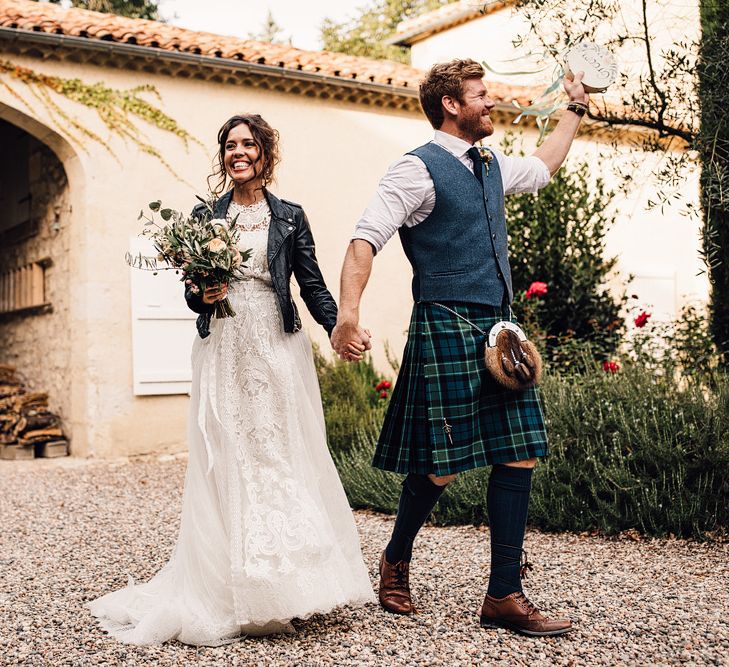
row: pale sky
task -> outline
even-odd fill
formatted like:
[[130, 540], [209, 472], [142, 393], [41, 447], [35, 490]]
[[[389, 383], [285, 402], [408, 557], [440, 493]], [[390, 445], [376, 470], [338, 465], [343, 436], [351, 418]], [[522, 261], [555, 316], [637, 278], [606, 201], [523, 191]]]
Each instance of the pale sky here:
[[276, 22], [284, 29], [284, 38], [291, 38], [294, 46], [305, 49], [320, 49], [319, 28], [325, 17], [339, 21], [355, 15], [357, 8], [368, 4], [367, 0], [166, 0], [159, 0], [160, 12], [171, 24], [192, 29], [245, 38], [252, 32], [260, 32], [270, 9]]

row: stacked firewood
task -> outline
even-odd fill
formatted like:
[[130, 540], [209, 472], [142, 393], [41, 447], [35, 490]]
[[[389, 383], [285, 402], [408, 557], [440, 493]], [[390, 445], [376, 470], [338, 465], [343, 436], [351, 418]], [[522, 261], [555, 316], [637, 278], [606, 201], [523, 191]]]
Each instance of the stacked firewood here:
[[0, 457], [9, 459], [59, 456], [68, 454], [68, 442], [63, 433], [60, 418], [48, 409], [48, 393], [38, 392], [28, 392], [13, 366], [0, 365]]

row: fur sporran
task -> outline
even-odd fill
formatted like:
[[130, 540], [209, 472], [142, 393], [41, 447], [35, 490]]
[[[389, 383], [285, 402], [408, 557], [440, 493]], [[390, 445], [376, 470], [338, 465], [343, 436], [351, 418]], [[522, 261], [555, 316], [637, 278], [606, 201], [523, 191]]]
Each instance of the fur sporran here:
[[[542, 366], [541, 357], [534, 344], [527, 340], [525, 335], [523, 339], [514, 331], [509, 329], [503, 329], [495, 335], [495, 344], [491, 346], [487, 337], [485, 348], [485, 362], [487, 368], [495, 379], [503, 386], [512, 390], [522, 390], [537, 385], [541, 378]], [[501, 322], [494, 326], [505, 324]]]
[[509, 321], [501, 321], [492, 326], [488, 333], [479, 328], [469, 320], [443, 304], [433, 303], [459, 318], [486, 337], [484, 355], [486, 367], [497, 382], [509, 390], [523, 390], [537, 385], [541, 379], [542, 367], [542, 359], [535, 345], [529, 341], [521, 328], [517, 325]]

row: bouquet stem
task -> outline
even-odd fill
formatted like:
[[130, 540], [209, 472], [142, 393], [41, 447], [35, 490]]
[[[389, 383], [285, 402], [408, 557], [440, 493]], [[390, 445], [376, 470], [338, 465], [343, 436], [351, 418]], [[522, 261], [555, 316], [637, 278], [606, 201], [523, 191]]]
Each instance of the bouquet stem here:
[[235, 316], [236, 314], [230, 303], [229, 299], [226, 297], [223, 299], [215, 302], [214, 315], [216, 318], [220, 318], [231, 317]]

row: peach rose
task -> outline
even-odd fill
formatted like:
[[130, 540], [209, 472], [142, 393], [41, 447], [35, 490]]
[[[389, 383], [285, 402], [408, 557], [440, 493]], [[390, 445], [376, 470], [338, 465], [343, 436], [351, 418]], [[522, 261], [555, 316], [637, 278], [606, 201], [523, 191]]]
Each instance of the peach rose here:
[[226, 249], [226, 244], [222, 239], [218, 238], [212, 238], [207, 244], [207, 248], [213, 253], [219, 253]]

